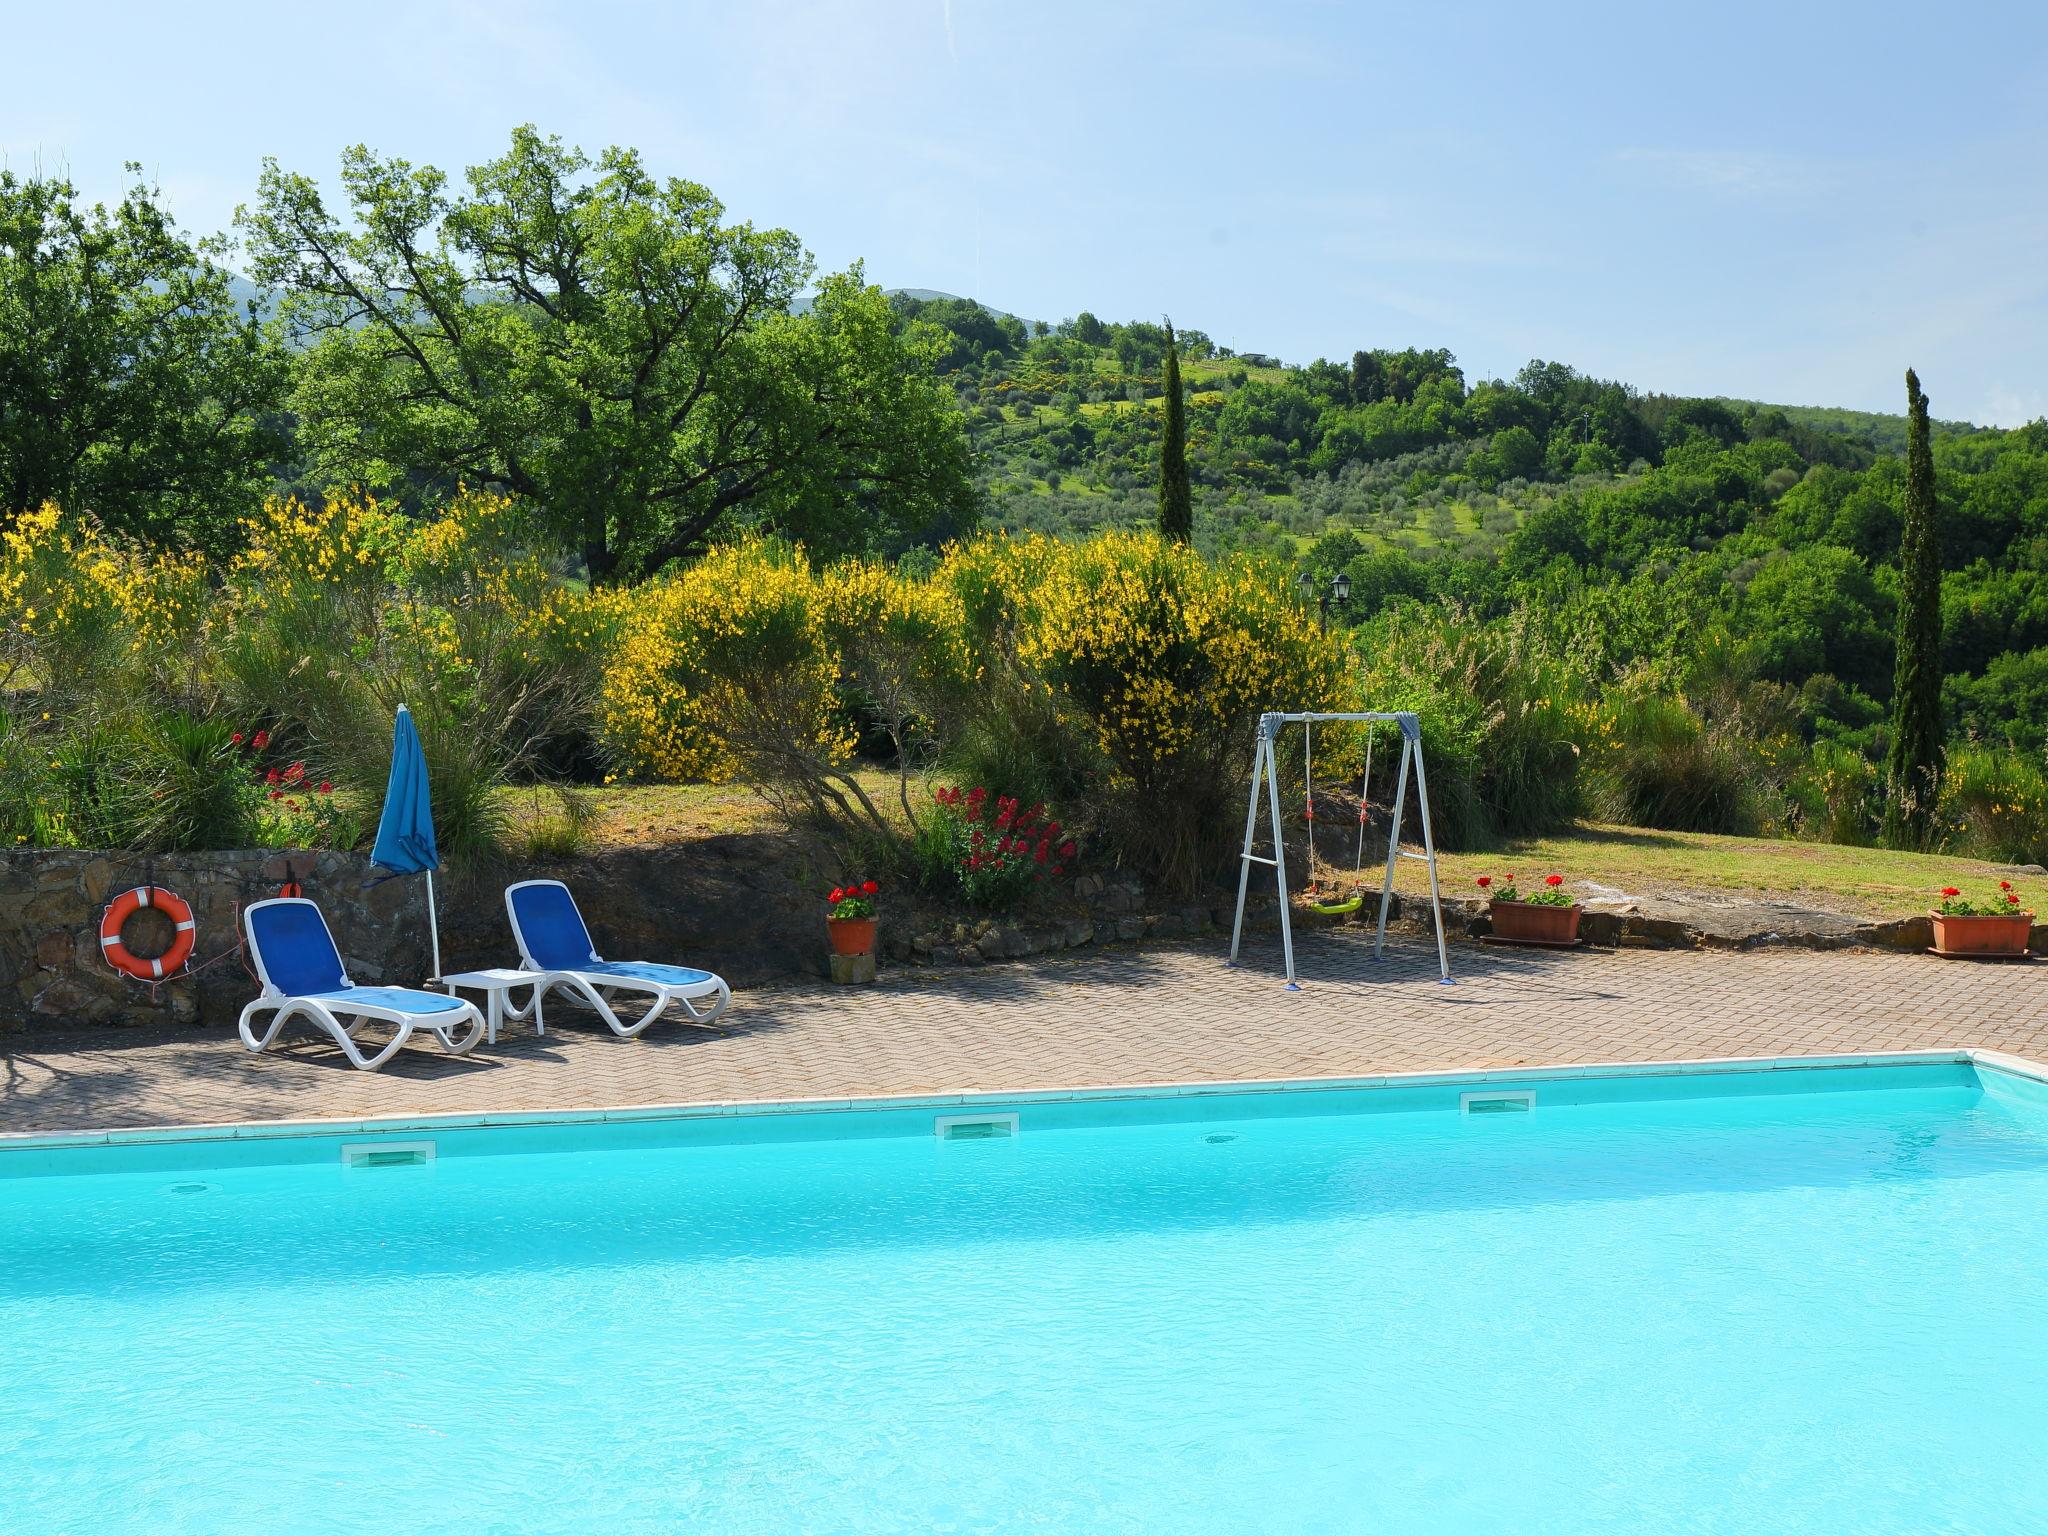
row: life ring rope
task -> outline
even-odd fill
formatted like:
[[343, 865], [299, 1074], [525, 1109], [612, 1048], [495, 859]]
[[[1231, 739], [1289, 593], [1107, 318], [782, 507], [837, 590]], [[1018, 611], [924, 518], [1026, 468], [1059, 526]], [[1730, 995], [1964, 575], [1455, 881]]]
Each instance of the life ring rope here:
[[[104, 957], [113, 968], [135, 979], [153, 983], [184, 968], [192, 953], [196, 942], [196, 924], [190, 904], [177, 894], [159, 886], [147, 885], [130, 889], [110, 901], [100, 924], [100, 940]], [[129, 918], [146, 906], [161, 911], [172, 920], [175, 931], [170, 945], [163, 955], [145, 959], [132, 954], [123, 940], [122, 931]]]

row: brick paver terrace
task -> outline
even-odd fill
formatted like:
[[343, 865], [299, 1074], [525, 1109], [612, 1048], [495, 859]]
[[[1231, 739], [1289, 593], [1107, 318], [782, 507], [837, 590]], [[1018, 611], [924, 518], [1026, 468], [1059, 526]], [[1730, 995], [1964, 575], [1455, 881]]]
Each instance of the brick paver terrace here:
[[2031, 964], [1971, 964], [1873, 952], [1512, 951], [1460, 944], [1452, 953], [1457, 986], [1436, 984], [1433, 948], [1406, 938], [1376, 965], [1361, 940], [1320, 935], [1302, 946], [1303, 991], [1287, 993], [1267, 956], [1227, 971], [1216, 946], [1100, 952], [1082, 958], [971, 970], [889, 972], [871, 989], [799, 985], [742, 992], [717, 1030], [662, 1024], [637, 1041], [619, 1041], [564, 1001], [553, 1003], [547, 1037], [512, 1029], [468, 1058], [449, 1058], [420, 1036], [378, 1075], [354, 1072], [330, 1043], [306, 1033], [262, 1058], [245, 1052], [229, 1030], [147, 1035], [104, 1030], [0, 1035], [0, 1133], [262, 1120], [509, 1111], [1307, 1077], [1581, 1062], [1807, 1054], [1972, 1046], [2048, 1058], [2048, 969]]

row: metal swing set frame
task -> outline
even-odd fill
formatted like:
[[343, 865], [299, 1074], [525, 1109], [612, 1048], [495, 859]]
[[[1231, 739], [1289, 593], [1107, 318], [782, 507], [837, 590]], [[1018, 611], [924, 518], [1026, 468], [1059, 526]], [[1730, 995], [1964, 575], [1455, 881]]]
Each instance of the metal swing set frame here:
[[[1311, 870], [1314, 864], [1312, 730], [1319, 723], [1364, 723], [1368, 729], [1367, 774], [1369, 780], [1372, 726], [1389, 721], [1399, 726], [1402, 752], [1390, 825], [1373, 956], [1382, 960], [1397, 860], [1405, 858], [1427, 863], [1441, 984], [1454, 985], [1450, 974], [1419, 721], [1413, 712], [1267, 712], [1260, 717], [1240, 866], [1240, 878], [1228, 965], [1236, 965], [1240, 949], [1251, 868], [1255, 864], [1273, 868], [1277, 885], [1287, 990], [1298, 991], [1292, 936], [1275, 744], [1283, 727], [1298, 724], [1303, 727]], [[1400, 835], [1412, 766], [1421, 825], [1422, 853], [1410, 852], [1401, 848]], [[1255, 852], [1262, 788], [1272, 828], [1272, 856]], [[1362, 866], [1365, 807], [1362, 794], [1359, 861]]]

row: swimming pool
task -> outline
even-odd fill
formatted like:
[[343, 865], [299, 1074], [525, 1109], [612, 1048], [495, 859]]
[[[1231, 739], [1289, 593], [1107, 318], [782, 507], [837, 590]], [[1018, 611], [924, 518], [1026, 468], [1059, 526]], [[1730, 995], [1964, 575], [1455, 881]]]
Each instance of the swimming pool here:
[[2036, 1473], [2048, 1407], [2048, 1090], [2025, 1064], [1967, 1054], [1859, 1064], [1390, 1079], [1338, 1086], [834, 1106], [793, 1113], [641, 1113], [590, 1122], [408, 1125], [12, 1144], [0, 1155], [0, 1531], [43, 1532], [1374, 1532], [2007, 1532], [2048, 1529], [2048, 1484]]

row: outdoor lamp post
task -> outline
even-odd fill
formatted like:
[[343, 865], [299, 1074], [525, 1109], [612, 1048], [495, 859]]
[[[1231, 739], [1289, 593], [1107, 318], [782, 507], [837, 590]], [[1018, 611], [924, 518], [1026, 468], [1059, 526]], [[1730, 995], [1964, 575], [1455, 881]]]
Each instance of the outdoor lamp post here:
[[1304, 604], [1315, 596], [1320, 627], [1327, 631], [1331, 607], [1342, 609], [1348, 602], [1350, 595], [1350, 583], [1347, 575], [1340, 571], [1332, 578], [1328, 591], [1316, 596], [1314, 577], [1305, 571], [1298, 576], [1298, 585]]

